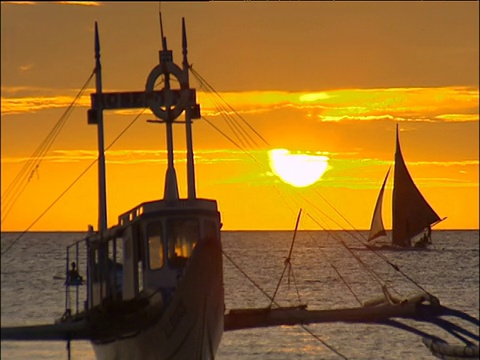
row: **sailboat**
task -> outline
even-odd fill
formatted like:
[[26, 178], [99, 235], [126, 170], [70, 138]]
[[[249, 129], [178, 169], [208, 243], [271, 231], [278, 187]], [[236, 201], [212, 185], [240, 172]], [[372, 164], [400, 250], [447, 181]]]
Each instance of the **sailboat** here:
[[[391, 244], [379, 246], [369, 245], [370, 248], [379, 249], [401, 250], [408, 249], [426, 249], [431, 243], [431, 237], [430, 235], [431, 227], [443, 220], [428, 203], [415, 184], [406, 166], [401, 150], [399, 138], [399, 129], [397, 123], [396, 130], [396, 144], [393, 185], [392, 212], [392, 233]], [[385, 229], [382, 216], [382, 206], [385, 187], [390, 172], [390, 168], [386, 175], [379, 193], [372, 218], [368, 240], [369, 242], [386, 235]], [[423, 233], [423, 237], [419, 240], [414, 239]]]

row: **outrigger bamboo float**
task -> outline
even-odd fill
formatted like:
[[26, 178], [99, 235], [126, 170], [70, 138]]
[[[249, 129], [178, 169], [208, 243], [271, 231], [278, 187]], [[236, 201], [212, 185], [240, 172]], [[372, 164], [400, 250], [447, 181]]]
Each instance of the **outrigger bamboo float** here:
[[[405, 318], [435, 321], [439, 316], [452, 314], [452, 310], [441, 305], [436, 297], [424, 292], [417, 296], [405, 300], [392, 298], [384, 288], [384, 297], [359, 307], [328, 310], [308, 310], [306, 305], [286, 308], [275, 306], [273, 295], [271, 307], [257, 309], [233, 309], [225, 314], [220, 214], [215, 200], [198, 198], [196, 194], [192, 128], [192, 120], [200, 118], [200, 106], [196, 101], [195, 89], [190, 88], [186, 30], [184, 20], [182, 26], [182, 40], [183, 58], [182, 66], [175, 65], [162, 30], [162, 49], [159, 53], [160, 61], [149, 73], [144, 91], [108, 93], [102, 91], [99, 32], [95, 23], [96, 93], [91, 95], [91, 108], [88, 112], [88, 123], [98, 127], [99, 225], [97, 230], [91, 229], [84, 239], [68, 247], [66, 254], [66, 275], [73, 260], [79, 269], [82, 258], [86, 258], [85, 286], [66, 282], [65, 305], [62, 317], [53, 324], [1, 328], [1, 340], [66, 341], [69, 355], [71, 340], [89, 340], [98, 359], [110, 360], [211, 359], [215, 357], [224, 331], [261, 327], [332, 322], [357, 322], [386, 324], [394, 318]], [[165, 124], [168, 161], [163, 198], [142, 203], [118, 217], [118, 224], [107, 228], [105, 166], [103, 130], [103, 111], [114, 109], [148, 107], [157, 118], [152, 122]], [[180, 198], [174, 164], [173, 125], [181, 114], [185, 114], [185, 127], [187, 146], [187, 174], [188, 198]], [[160, 77], [163, 81], [163, 89], [155, 90], [155, 84]], [[86, 291], [86, 299], [80, 299], [79, 295], [84, 287]], [[174, 77], [180, 86], [175, 89], [171, 86]], [[293, 241], [288, 260], [291, 259]]]

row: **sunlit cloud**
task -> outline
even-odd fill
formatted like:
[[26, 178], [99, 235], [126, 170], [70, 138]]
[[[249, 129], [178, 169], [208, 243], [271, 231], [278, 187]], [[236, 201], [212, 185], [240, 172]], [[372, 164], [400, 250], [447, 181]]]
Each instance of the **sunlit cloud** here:
[[101, 4], [101, 2], [91, 1], [58, 1], [53, 3], [64, 5], [71, 5], [88, 6], [100, 6]]
[[[27, 113], [34, 113], [43, 110], [62, 108], [66, 108], [72, 104], [74, 97], [66, 96], [51, 96], [29, 97], [7, 98], [2, 96], [1, 101], [1, 108], [2, 116], [9, 115]], [[90, 107], [90, 96], [83, 96], [78, 100], [77, 104], [86, 107], [86, 106]]]
[[42, 87], [30, 86], [3, 86], [2, 84], [1, 88], [2, 96], [6, 99], [20, 95], [23, 97], [30, 94], [52, 94], [50, 95], [58, 94], [58, 89], [54, 89]]
[[2, 1], [2, 4], [22, 5], [35, 5], [38, 3], [31, 1]]
[[478, 166], [479, 164], [479, 160], [466, 160], [462, 161], [446, 161], [442, 162], [438, 161], [426, 161], [408, 162], [409, 167], [410, 166], [421, 165], [446, 166], [444, 167], [455, 166]]
[[479, 114], [443, 114], [445, 115], [440, 115], [435, 118], [440, 119], [447, 121], [479, 121]]
[[[121, 164], [130, 165], [146, 163], [158, 163], [167, 164], [167, 150], [108, 150], [105, 155], [107, 164]], [[98, 156], [97, 150], [55, 150], [51, 151], [49, 155], [44, 156], [41, 160], [42, 162], [63, 163], [76, 163], [84, 161], [95, 161]], [[240, 154], [246, 154], [242, 151], [222, 150], [197, 150], [195, 153], [195, 163], [200, 164], [210, 164], [237, 161], [244, 161]], [[26, 157], [2, 157], [1, 162], [5, 164], [24, 163], [31, 161], [38, 161], [38, 158]], [[175, 163], [185, 163], [185, 151], [174, 151], [175, 159]]]
[[396, 120], [394, 121], [404, 120], [403, 118], [391, 116], [392, 115], [384, 115], [376, 116], [372, 115], [368, 116], [348, 116], [344, 115], [334, 116], [329, 116], [327, 115], [323, 116], [319, 115], [317, 118], [323, 122], [337, 122], [345, 120], [359, 120], [363, 121], [384, 120]]
[[[310, 92], [257, 91], [247, 92], [225, 92], [218, 95], [201, 91], [197, 92], [198, 101], [201, 105], [202, 115], [207, 117], [230, 116], [236, 113], [241, 115], [266, 113], [284, 109], [297, 110], [301, 116], [323, 122], [391, 120], [409, 122], [457, 122], [478, 121], [478, 106], [479, 98], [478, 89], [461, 87], [440, 87], [434, 88], [356, 89], [331, 90], [316, 93]], [[39, 111], [45, 109], [67, 107], [73, 101], [76, 91], [66, 90], [59, 94], [59, 90], [41, 89], [41, 96], [32, 96], [34, 88], [20, 87], [2, 87], [2, 115], [8, 115]], [[90, 89], [78, 100], [78, 106], [90, 108], [90, 94], [96, 90]], [[140, 109], [116, 110], [118, 115], [130, 116], [138, 114]], [[145, 113], [150, 114], [150, 110], [146, 108]]]

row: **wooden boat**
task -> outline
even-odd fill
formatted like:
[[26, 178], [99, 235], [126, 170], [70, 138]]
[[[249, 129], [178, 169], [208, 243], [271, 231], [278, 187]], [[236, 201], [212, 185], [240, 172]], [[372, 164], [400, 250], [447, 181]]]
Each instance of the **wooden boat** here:
[[[98, 359], [210, 359], [214, 357], [223, 332], [224, 306], [222, 251], [220, 239], [221, 220], [215, 200], [196, 198], [191, 121], [201, 115], [195, 96], [195, 89], [190, 89], [188, 77], [187, 42], [185, 25], [183, 21], [183, 67], [175, 65], [162, 30], [163, 47], [160, 53], [160, 61], [149, 74], [145, 92], [102, 93], [99, 33], [95, 23], [96, 93], [91, 95], [92, 107], [88, 112], [88, 123], [98, 127], [99, 172], [99, 228], [95, 231], [91, 228], [86, 238], [68, 247], [66, 256], [67, 274], [70, 261], [74, 259], [79, 266], [81, 259], [85, 259], [86, 277], [86, 301], [79, 301], [79, 294], [83, 281], [66, 281], [65, 310], [63, 316], [53, 325], [2, 329], [2, 339], [55, 340], [89, 339]], [[168, 165], [163, 198], [139, 204], [118, 217], [118, 224], [107, 228], [106, 213], [105, 167], [103, 139], [103, 110], [148, 106], [167, 128]], [[184, 112], [187, 144], [188, 198], [179, 198], [173, 151], [173, 123]], [[162, 76], [165, 86], [161, 91], [154, 90], [154, 84]], [[173, 89], [169, 84], [175, 77], [181, 88]]]
[[[420, 192], [409, 173], [402, 155], [399, 138], [399, 130], [397, 124], [396, 131], [396, 144], [393, 185], [392, 212], [392, 232], [391, 243], [379, 245], [367, 245], [371, 249], [394, 250], [417, 250], [427, 248], [431, 243], [431, 227], [444, 220], [439, 217]], [[370, 242], [382, 236], [386, 236], [382, 215], [382, 206], [385, 187], [390, 172], [389, 168], [382, 185], [376, 203], [372, 218], [368, 240]], [[418, 240], [414, 239], [423, 233], [423, 236]]]

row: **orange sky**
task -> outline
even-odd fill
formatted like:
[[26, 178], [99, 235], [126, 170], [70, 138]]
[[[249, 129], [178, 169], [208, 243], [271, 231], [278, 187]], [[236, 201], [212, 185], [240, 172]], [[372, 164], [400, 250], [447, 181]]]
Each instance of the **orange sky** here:
[[[400, 124], [402, 149], [408, 168], [419, 189], [439, 215], [448, 219], [435, 228], [478, 229], [479, 207], [478, 156], [479, 2], [331, 2], [245, 2], [161, 3], [164, 29], [176, 63], [181, 63], [181, 17], [186, 17], [190, 64], [236, 110], [235, 123], [228, 123], [215, 98], [191, 75], [204, 118], [194, 124], [198, 197], [217, 198], [225, 229], [293, 229], [298, 208], [302, 207], [325, 228], [368, 229], [376, 198], [387, 169], [393, 164], [396, 124]], [[104, 86], [105, 91], [143, 91], [149, 71], [158, 63], [159, 38], [158, 3], [27, 3], [1, 2], [2, 119], [1, 128], [2, 231], [25, 231], [96, 158], [96, 127], [87, 125], [86, 117], [93, 80], [37, 169], [27, 174], [23, 193], [6, 190], [58, 121], [93, 70], [93, 23], [99, 22]], [[145, 122], [153, 116], [147, 110], [107, 152], [108, 224], [115, 225], [118, 215], [140, 203], [162, 197], [165, 166], [165, 128]], [[29, 230], [83, 230], [97, 222], [96, 164]], [[328, 168], [321, 180], [306, 188], [296, 188], [281, 181], [269, 166], [268, 150], [282, 147], [296, 153], [328, 156]], [[141, 110], [105, 112], [106, 144], [110, 144]], [[176, 125], [177, 167], [181, 196], [185, 196], [184, 130]], [[391, 227], [391, 185], [389, 181], [384, 206], [385, 225]], [[319, 228], [306, 215], [300, 228]], [[239, 136], [231, 130], [241, 126], [246, 133]], [[262, 141], [245, 123], [262, 135]], [[234, 141], [228, 141], [217, 129]]]

